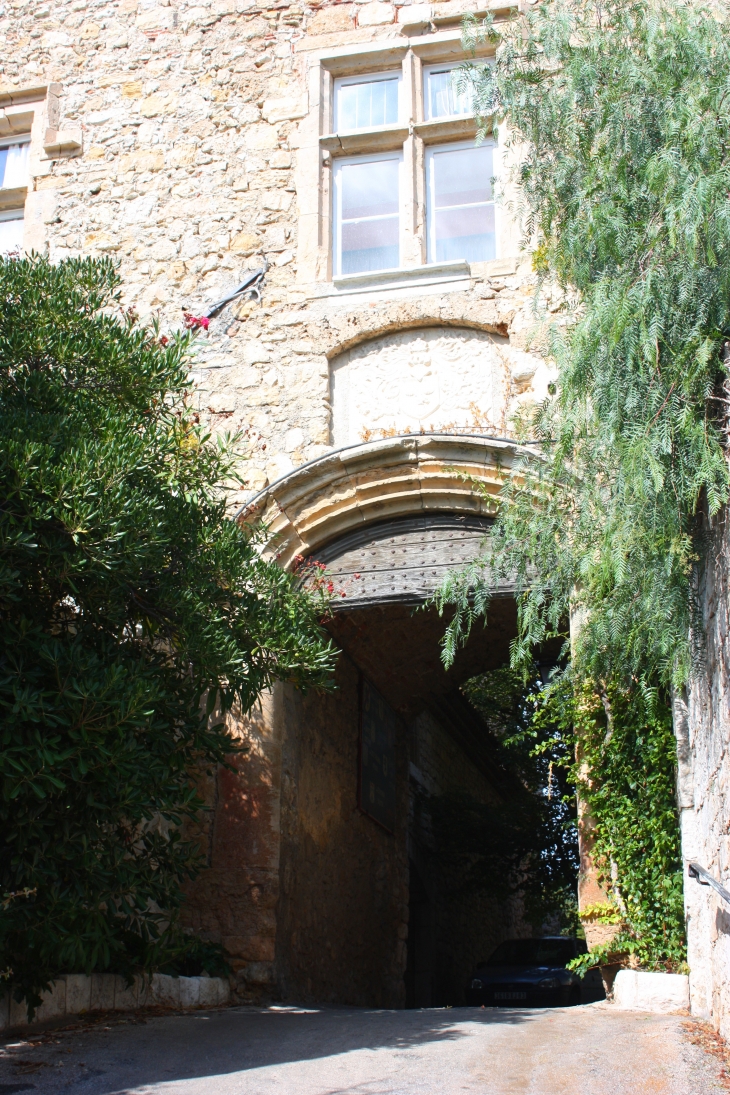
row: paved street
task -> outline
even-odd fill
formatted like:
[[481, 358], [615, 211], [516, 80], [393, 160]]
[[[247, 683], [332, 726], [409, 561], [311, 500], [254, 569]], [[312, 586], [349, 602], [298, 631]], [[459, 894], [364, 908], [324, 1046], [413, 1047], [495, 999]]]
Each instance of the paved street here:
[[163, 1095], [445, 1095], [462, 1092], [495, 1095], [694, 1095], [725, 1091], [717, 1061], [687, 1039], [685, 1018], [620, 1012], [602, 1004], [566, 1009], [526, 1011], [521, 1009], [386, 1011], [347, 1009], [239, 1008], [102, 1024], [61, 1033], [54, 1032], [8, 1043], [0, 1064], [0, 1095], [26, 1091], [42, 1095], [57, 1093]]

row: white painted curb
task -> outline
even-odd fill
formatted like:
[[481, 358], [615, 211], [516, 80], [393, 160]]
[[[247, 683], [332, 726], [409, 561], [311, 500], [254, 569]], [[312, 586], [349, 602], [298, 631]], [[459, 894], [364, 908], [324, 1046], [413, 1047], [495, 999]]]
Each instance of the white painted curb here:
[[613, 986], [613, 1005], [620, 1009], [659, 1012], [675, 1012], [689, 1009], [689, 978], [685, 975], [656, 972], [646, 972], [622, 969], [617, 973]]
[[[204, 976], [189, 977], [154, 974], [150, 980], [137, 976], [130, 987], [123, 976], [111, 974], [70, 974], [61, 976], [54, 982], [50, 991], [42, 994], [42, 1004], [37, 1010], [32, 1024], [95, 1011], [120, 1011], [159, 1006], [182, 1008], [203, 1008], [229, 1003], [230, 989], [227, 979]], [[16, 1002], [9, 994], [0, 997], [0, 1031], [15, 1027], [28, 1025], [26, 1004]]]

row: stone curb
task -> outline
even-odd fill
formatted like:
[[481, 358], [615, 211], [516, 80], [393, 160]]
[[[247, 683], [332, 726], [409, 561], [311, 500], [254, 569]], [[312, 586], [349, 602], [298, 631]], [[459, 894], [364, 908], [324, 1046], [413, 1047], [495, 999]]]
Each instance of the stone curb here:
[[690, 1004], [688, 976], [658, 972], [646, 972], [622, 969], [617, 973], [613, 986], [613, 1006], [625, 1010], [636, 1010], [665, 1013], [688, 1010]]
[[32, 1024], [28, 1024], [26, 1005], [15, 1001], [8, 993], [0, 998], [0, 1031], [97, 1011], [125, 1011], [148, 1007], [203, 1008], [227, 1004], [230, 999], [230, 988], [227, 979], [204, 976], [189, 977], [154, 974], [151, 979], [136, 976], [131, 986], [123, 976], [112, 974], [67, 974], [54, 981], [50, 991], [42, 994], [42, 1004], [37, 1010]]

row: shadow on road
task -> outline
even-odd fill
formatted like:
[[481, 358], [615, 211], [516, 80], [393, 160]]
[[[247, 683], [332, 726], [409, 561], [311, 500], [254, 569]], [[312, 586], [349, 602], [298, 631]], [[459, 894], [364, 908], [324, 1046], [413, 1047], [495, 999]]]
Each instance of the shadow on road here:
[[[144, 1023], [60, 1034], [62, 1050], [47, 1045], [13, 1050], [0, 1069], [0, 1093], [9, 1091], [8, 1081], [30, 1080], [37, 1094], [82, 1091], [87, 1095], [109, 1095], [182, 1080], [210, 1078], [261, 1068], [341, 1055], [358, 1050], [402, 1050], [438, 1042], [453, 1042], [469, 1036], [474, 1025], [519, 1025], [538, 1017], [540, 1011], [471, 1008], [395, 1011], [331, 1008], [309, 1009], [281, 1007], [263, 1009], [246, 1007], [155, 1018]], [[11, 1061], [19, 1055], [29, 1064], [29, 1051], [41, 1065], [32, 1075], [21, 1074]], [[54, 1054], [65, 1054], [59, 1067]]]

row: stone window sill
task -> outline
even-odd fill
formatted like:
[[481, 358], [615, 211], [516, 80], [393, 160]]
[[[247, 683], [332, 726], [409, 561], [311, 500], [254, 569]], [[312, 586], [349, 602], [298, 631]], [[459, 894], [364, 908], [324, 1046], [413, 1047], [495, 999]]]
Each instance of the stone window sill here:
[[27, 198], [28, 188], [25, 186], [16, 188], [0, 188], [0, 210], [5, 211], [9, 209], [19, 208], [22, 209]]
[[470, 265], [462, 260], [429, 264], [408, 268], [399, 268], [333, 277], [332, 284], [337, 292], [356, 291], [369, 288], [397, 287], [402, 285], [427, 284], [435, 282], [465, 280], [471, 277]]
[[468, 139], [476, 136], [477, 129], [475, 116], [462, 116], [445, 119], [435, 119], [414, 124], [414, 132], [427, 144], [438, 143], [443, 141]]
[[406, 268], [399, 268], [334, 277], [330, 283], [322, 284], [316, 296], [340, 296], [363, 292], [445, 284], [468, 288], [468, 283], [477, 278], [508, 276], [515, 273], [518, 260], [514, 257], [506, 257], [472, 264], [462, 260], [428, 264]]
[[[394, 150], [402, 147], [409, 134], [409, 127], [401, 125], [353, 132], [322, 135], [319, 140], [320, 147], [334, 155], [351, 154]], [[470, 139], [476, 136], [477, 129], [475, 116], [444, 118], [415, 123], [413, 127], [413, 132], [427, 144], [437, 143], [442, 141]]]

